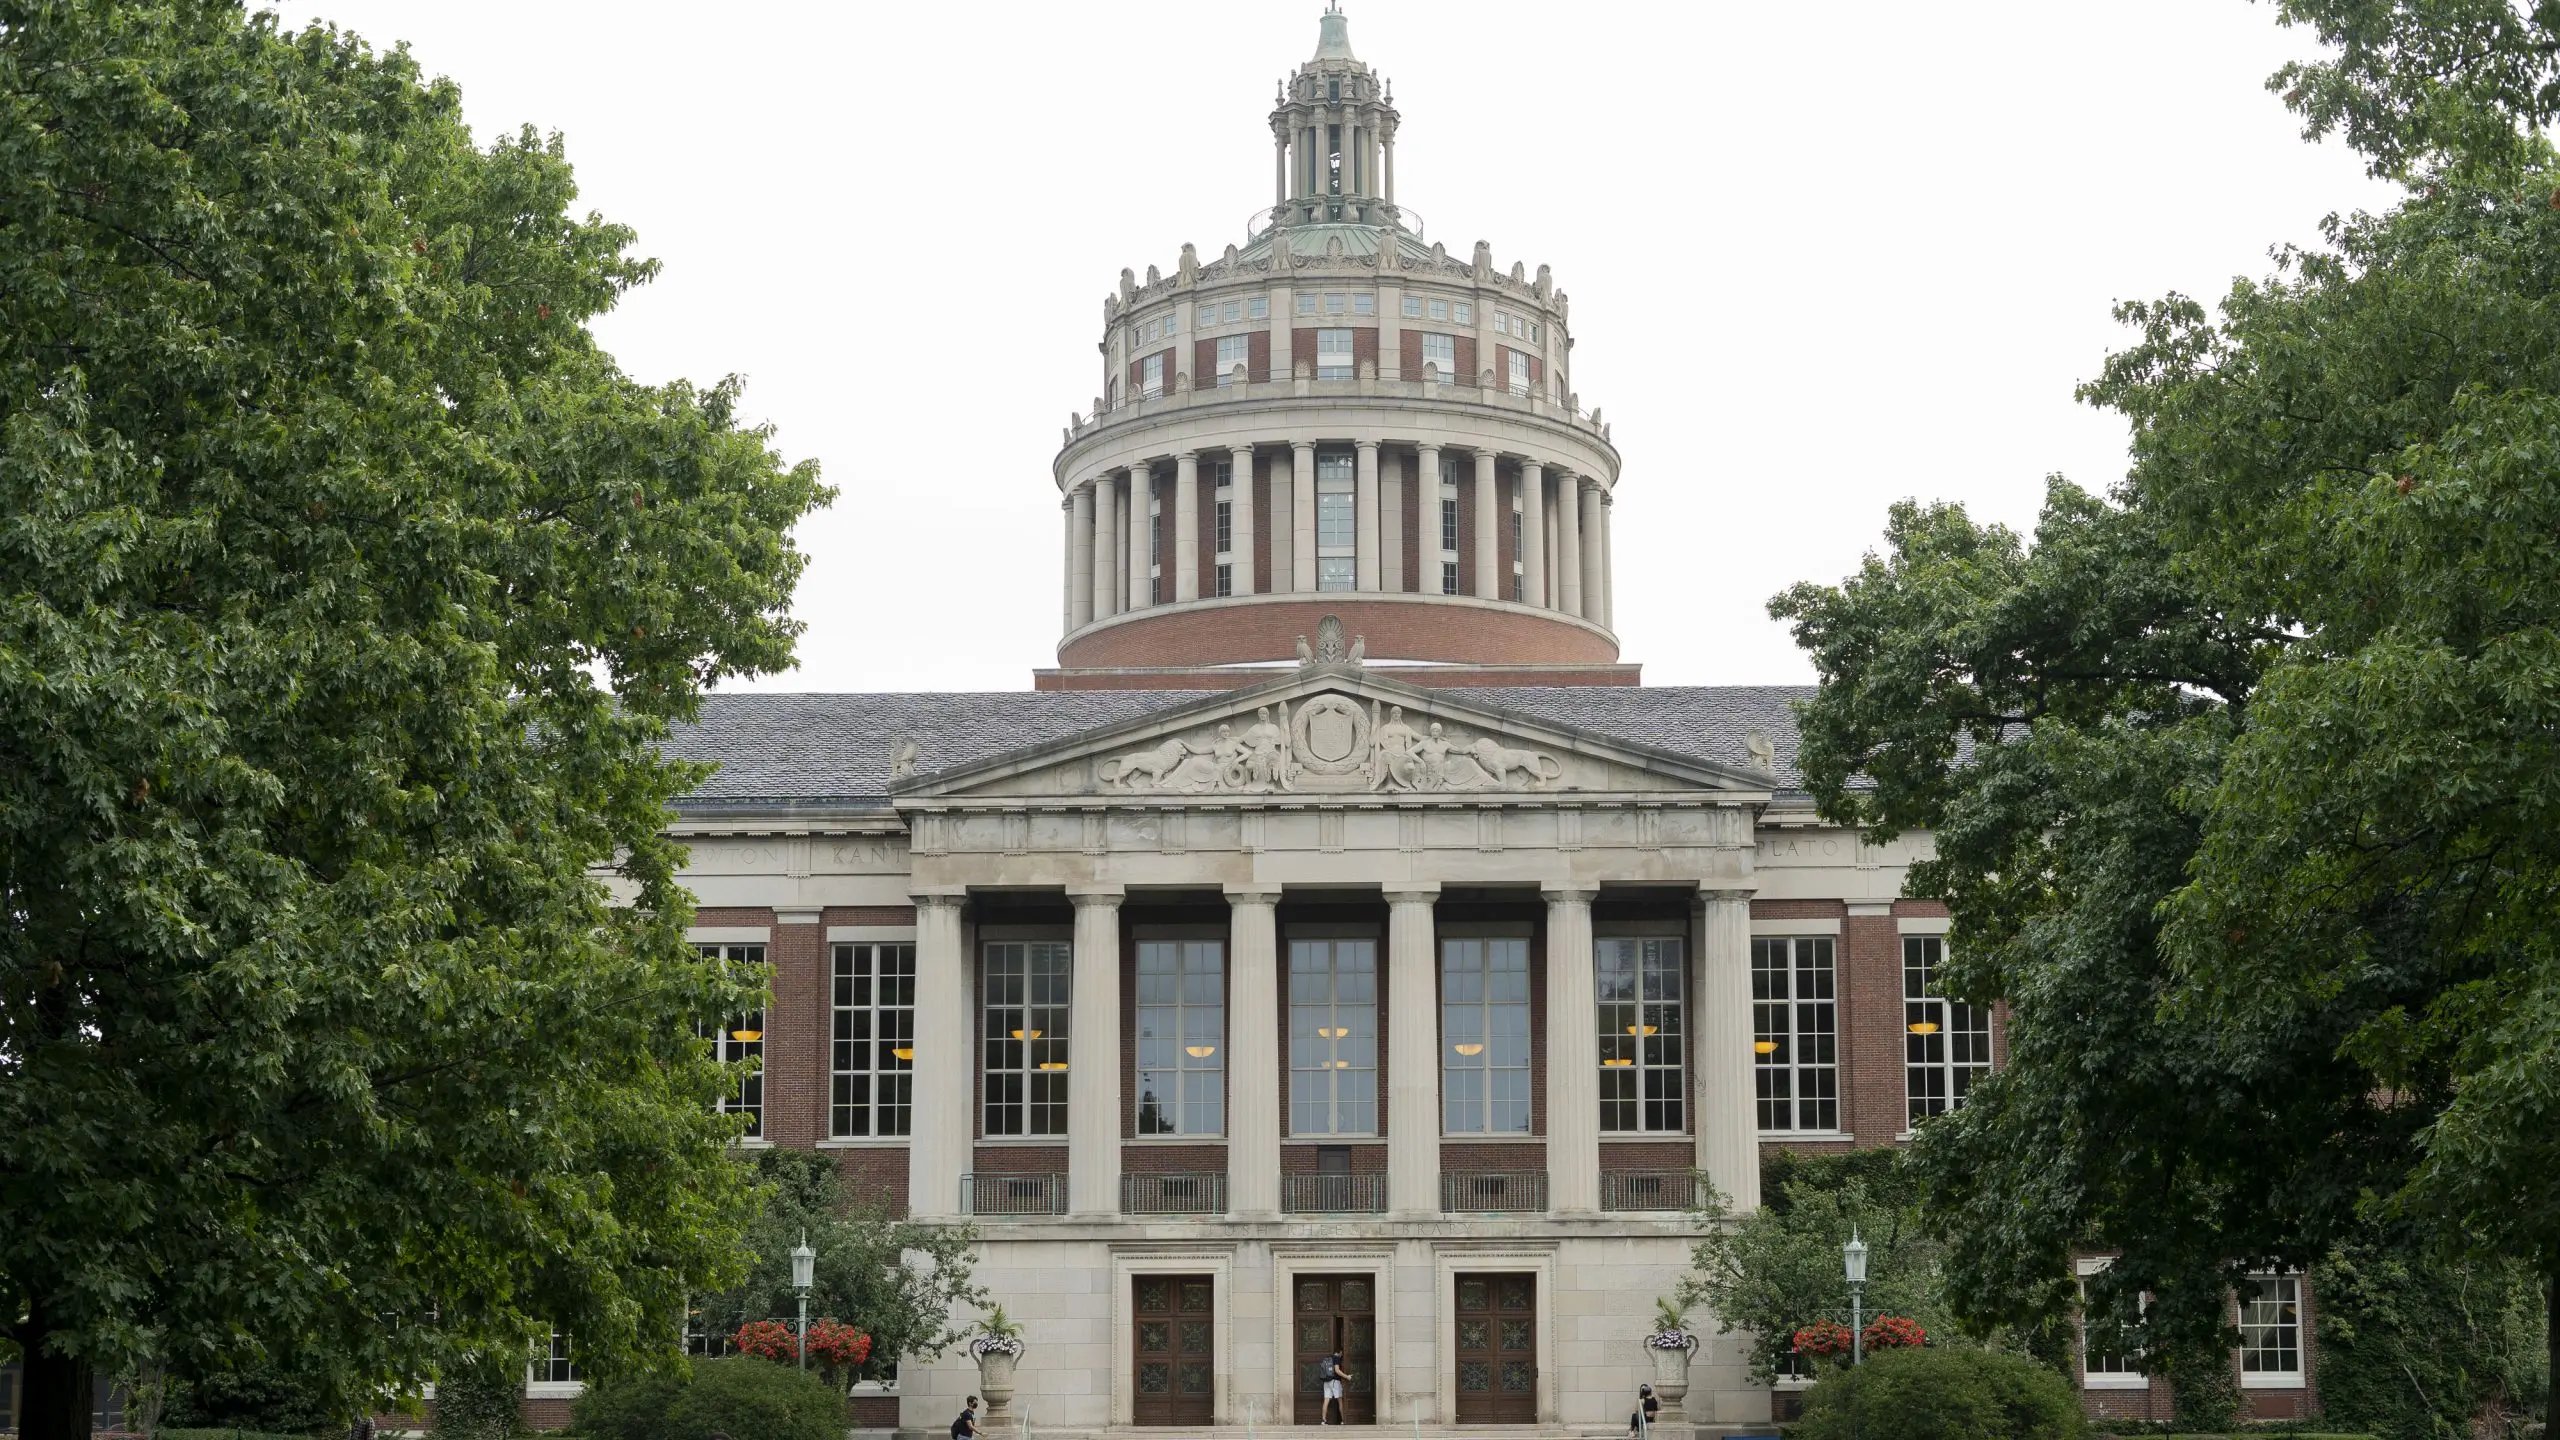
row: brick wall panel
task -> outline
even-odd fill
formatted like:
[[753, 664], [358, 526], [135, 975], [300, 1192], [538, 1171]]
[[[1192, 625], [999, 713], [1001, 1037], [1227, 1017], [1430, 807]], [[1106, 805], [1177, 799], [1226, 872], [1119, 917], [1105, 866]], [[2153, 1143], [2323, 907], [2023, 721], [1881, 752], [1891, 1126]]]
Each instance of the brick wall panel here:
[[[1151, 669], [1035, 670], [1034, 689], [1044, 691], [1095, 691], [1160, 689], [1203, 690], [1235, 689], [1268, 682], [1268, 672], [1245, 670]], [[1426, 688], [1460, 686], [1633, 686], [1641, 684], [1641, 666], [1612, 666], [1525, 668], [1450, 666], [1399, 674], [1399, 680]]]
[[1460, 335], [1455, 338], [1453, 347], [1459, 383], [1476, 385], [1481, 377], [1477, 363], [1477, 341], [1473, 336]]
[[1259, 382], [1266, 382], [1273, 378], [1271, 374], [1271, 352], [1270, 333], [1267, 329], [1252, 331], [1249, 336], [1248, 371], [1249, 379]]
[[1293, 328], [1291, 350], [1292, 362], [1290, 375], [1276, 378], [1294, 378], [1297, 368], [1303, 364], [1311, 377], [1314, 371], [1316, 348], [1316, 332], [1315, 327]]
[[1399, 375], [1402, 380], [1418, 382], [1422, 377], [1422, 340], [1423, 332], [1417, 329], [1406, 328], [1399, 335]]
[[1354, 329], [1354, 375], [1375, 375], [1380, 370], [1380, 332], [1374, 325]]
[[974, 1148], [973, 1165], [977, 1173], [1048, 1174], [1066, 1174], [1068, 1169], [1068, 1150], [1066, 1144], [995, 1144], [981, 1143]]
[[[904, 1145], [848, 1147], [834, 1151], [841, 1184], [850, 1193], [865, 1200], [885, 1204], [892, 1214], [903, 1216], [907, 1213], [909, 1177], [909, 1152]], [[957, 1176], [948, 1179], [956, 1185]]]
[[1172, 1144], [1132, 1142], [1122, 1145], [1121, 1159], [1123, 1172], [1136, 1174], [1225, 1173], [1227, 1166], [1227, 1146], [1222, 1143]]
[[1906, 1126], [1907, 1112], [1903, 1080], [1904, 1036], [1902, 1012], [1900, 938], [1891, 916], [1848, 916], [1843, 919], [1838, 958], [1840, 990], [1841, 1082], [1844, 1121], [1863, 1148], [1891, 1144]]
[[830, 961], [822, 924], [776, 925], [767, 949], [773, 996], [766, 1016], [763, 1049], [764, 1137], [778, 1145], [806, 1149], [824, 1135], [829, 1078], [826, 1033], [830, 1020]]

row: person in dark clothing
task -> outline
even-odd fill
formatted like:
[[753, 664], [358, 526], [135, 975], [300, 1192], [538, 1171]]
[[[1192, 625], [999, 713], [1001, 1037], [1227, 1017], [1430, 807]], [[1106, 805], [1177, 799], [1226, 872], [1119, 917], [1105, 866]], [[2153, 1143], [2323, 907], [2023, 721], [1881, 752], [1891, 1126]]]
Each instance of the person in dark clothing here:
[[1639, 1408], [1631, 1413], [1629, 1431], [1631, 1435], [1641, 1436], [1651, 1429], [1659, 1413], [1659, 1402], [1650, 1384], [1640, 1384], [1639, 1389]]
[[1344, 1367], [1339, 1352], [1326, 1355], [1320, 1365], [1319, 1377], [1322, 1384], [1323, 1406], [1320, 1412], [1320, 1424], [1347, 1424], [1347, 1410], [1345, 1404], [1345, 1383], [1353, 1377]]
[[951, 1440], [974, 1440], [979, 1431], [978, 1407], [980, 1403], [979, 1397], [972, 1395], [967, 1397], [966, 1405], [950, 1426]]

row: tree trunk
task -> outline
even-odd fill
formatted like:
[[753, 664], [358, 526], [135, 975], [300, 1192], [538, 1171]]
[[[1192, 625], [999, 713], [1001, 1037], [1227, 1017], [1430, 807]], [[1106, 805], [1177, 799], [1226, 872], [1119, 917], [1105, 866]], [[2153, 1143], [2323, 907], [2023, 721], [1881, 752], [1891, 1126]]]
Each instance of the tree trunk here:
[[22, 1328], [21, 1378], [18, 1429], [19, 1440], [91, 1440], [95, 1378], [88, 1359], [50, 1352], [46, 1345], [49, 1329], [42, 1304], [32, 1307], [28, 1325]]

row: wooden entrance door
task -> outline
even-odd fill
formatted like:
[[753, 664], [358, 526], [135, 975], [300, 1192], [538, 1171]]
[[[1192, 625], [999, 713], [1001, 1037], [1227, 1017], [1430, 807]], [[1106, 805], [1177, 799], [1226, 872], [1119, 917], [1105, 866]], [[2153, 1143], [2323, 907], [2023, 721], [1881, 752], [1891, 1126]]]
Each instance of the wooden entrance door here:
[[1376, 1380], [1375, 1279], [1368, 1275], [1300, 1275], [1294, 1280], [1295, 1423], [1322, 1423], [1321, 1363], [1325, 1355], [1339, 1353], [1352, 1378], [1346, 1383], [1342, 1419], [1349, 1424], [1375, 1424]]
[[1133, 1354], [1133, 1421], [1141, 1425], [1207, 1426], [1215, 1420], [1214, 1283], [1209, 1275], [1145, 1275], [1132, 1278]]
[[1456, 1278], [1456, 1422], [1462, 1424], [1533, 1424], [1537, 1417], [1537, 1287], [1534, 1273], [1459, 1274]]

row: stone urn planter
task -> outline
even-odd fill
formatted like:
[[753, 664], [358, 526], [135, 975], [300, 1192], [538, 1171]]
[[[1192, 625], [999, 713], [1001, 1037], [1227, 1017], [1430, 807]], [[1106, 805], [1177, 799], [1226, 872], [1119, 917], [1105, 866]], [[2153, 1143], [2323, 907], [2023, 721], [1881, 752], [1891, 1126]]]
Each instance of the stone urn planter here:
[[1691, 1363], [1704, 1342], [1702, 1336], [1694, 1331], [1674, 1328], [1657, 1331], [1646, 1335], [1644, 1343], [1653, 1360], [1653, 1390], [1660, 1403], [1659, 1425], [1684, 1422], [1683, 1402], [1688, 1388]]
[[1010, 1421], [1010, 1405], [1014, 1394], [1016, 1365], [1025, 1347], [1017, 1335], [983, 1335], [969, 1342], [968, 1352], [977, 1364], [980, 1375], [978, 1393], [987, 1403], [986, 1419], [991, 1423]]

